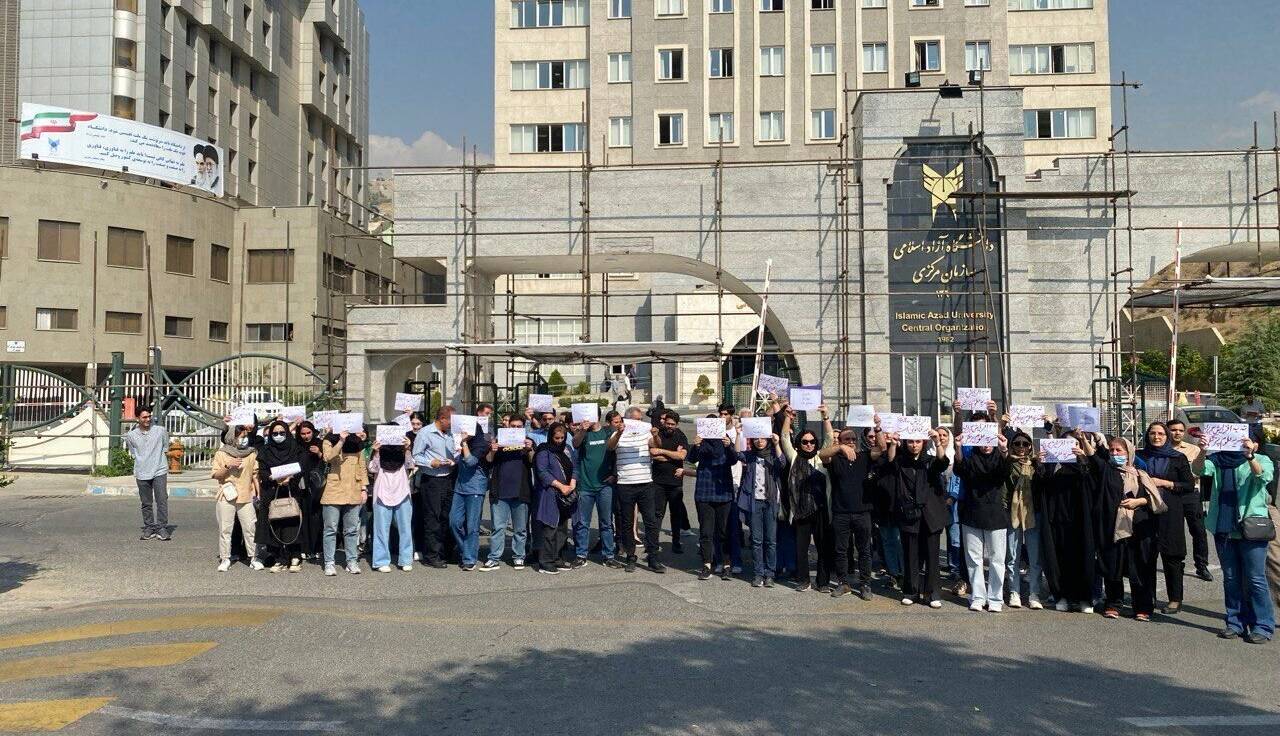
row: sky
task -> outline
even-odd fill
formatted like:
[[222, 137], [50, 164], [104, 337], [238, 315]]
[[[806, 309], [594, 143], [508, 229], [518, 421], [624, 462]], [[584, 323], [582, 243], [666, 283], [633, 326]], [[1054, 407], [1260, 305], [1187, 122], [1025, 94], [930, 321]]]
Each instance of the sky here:
[[[1243, 147], [1252, 143], [1252, 122], [1259, 120], [1263, 147], [1273, 146], [1271, 115], [1280, 105], [1280, 1], [1267, 0], [1110, 0], [1112, 74], [1117, 82], [1122, 71], [1144, 86], [1128, 95], [1132, 147], [1145, 150]], [[481, 159], [492, 158], [493, 44], [493, 0], [361, 0], [371, 38], [371, 126], [370, 159], [373, 165], [454, 163], [460, 161], [462, 144], [478, 145]], [[1119, 95], [1114, 102], [1115, 125], [1121, 124]]]

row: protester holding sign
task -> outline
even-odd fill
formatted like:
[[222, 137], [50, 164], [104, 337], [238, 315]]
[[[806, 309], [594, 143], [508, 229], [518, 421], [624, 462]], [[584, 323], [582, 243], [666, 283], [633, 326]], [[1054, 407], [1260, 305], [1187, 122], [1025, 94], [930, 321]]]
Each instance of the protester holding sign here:
[[[881, 484], [888, 494], [896, 523], [900, 531], [904, 561], [901, 604], [923, 603], [934, 609], [940, 608], [939, 553], [941, 536], [950, 520], [944, 475], [950, 463], [947, 457], [944, 432], [932, 430], [928, 440], [902, 440], [895, 434], [884, 438], [885, 460], [881, 467]], [[932, 454], [925, 453], [931, 444]]]
[[752, 587], [772, 587], [777, 567], [777, 523], [782, 514], [781, 501], [786, 463], [777, 434], [768, 438], [756, 437], [749, 438], [749, 449], [740, 458], [743, 468], [736, 505], [746, 513], [750, 526], [753, 566]]
[[823, 427], [821, 446], [817, 434], [806, 428], [792, 439], [792, 427], [796, 412], [791, 406], [785, 406], [781, 437], [783, 450], [790, 464], [788, 519], [795, 529], [796, 572], [797, 590], [802, 592], [815, 589], [809, 574], [809, 552], [811, 540], [818, 552], [816, 579], [818, 591], [830, 593], [830, 575], [833, 567], [834, 549], [832, 543], [828, 470], [818, 456], [819, 450], [831, 447], [834, 442], [834, 434], [826, 406], [818, 405]]
[[330, 434], [324, 444], [323, 456], [328, 465], [328, 472], [321, 500], [324, 528], [323, 539], [324, 573], [327, 577], [336, 575], [336, 544], [340, 524], [344, 543], [346, 570], [352, 574], [359, 574], [358, 547], [361, 510], [367, 499], [368, 470], [362, 455], [366, 438], [364, 431], [354, 434], [344, 431], [336, 435]]
[[1097, 539], [1094, 507], [1095, 487], [1088, 463], [1095, 447], [1090, 435], [1066, 429], [1062, 436], [1073, 443], [1073, 463], [1050, 463], [1042, 452], [1034, 483], [1043, 524], [1040, 533], [1041, 553], [1047, 586], [1054, 599], [1056, 611], [1067, 612], [1073, 604], [1080, 612], [1093, 613], [1093, 583], [1096, 572]]
[[541, 573], [554, 575], [572, 566], [560, 556], [568, 537], [568, 524], [576, 512], [578, 502], [576, 469], [567, 451], [567, 430], [565, 425], [556, 423], [547, 428], [548, 440], [537, 449], [535, 457], [536, 493], [537, 500], [536, 515], [541, 538], [541, 547], [537, 570]]
[[1168, 601], [1162, 612], [1168, 616], [1180, 613], [1183, 596], [1183, 581], [1186, 552], [1186, 537], [1184, 517], [1184, 497], [1198, 497], [1198, 485], [1186, 456], [1172, 446], [1166, 425], [1161, 422], [1152, 422], [1147, 429], [1144, 447], [1136, 453], [1144, 469], [1162, 495], [1168, 509], [1157, 518], [1159, 536], [1158, 553], [1162, 561]]
[[[590, 550], [591, 523], [593, 512], [598, 518], [600, 544], [604, 566], [612, 568], [624, 567], [616, 558], [616, 546], [613, 507], [616, 476], [614, 448], [621, 437], [624, 421], [617, 411], [609, 411], [605, 417], [605, 423], [580, 423], [573, 428], [573, 445], [576, 450], [579, 495], [578, 514], [574, 527], [575, 558], [571, 565], [579, 568], [586, 564]], [[642, 436], [650, 436], [647, 430]]]
[[480, 527], [484, 499], [489, 488], [490, 470], [498, 448], [496, 439], [486, 434], [477, 426], [477, 433], [474, 437], [464, 433], [461, 437], [458, 468], [449, 515], [449, 525], [461, 557], [460, 566], [463, 571], [473, 571], [478, 563]]
[[250, 427], [229, 427], [231, 442], [225, 442], [213, 457], [211, 478], [220, 484], [219, 494], [215, 502], [215, 516], [219, 529], [219, 563], [217, 571], [227, 572], [231, 565], [232, 532], [238, 518], [243, 542], [251, 569], [262, 570], [264, 565], [257, 559], [255, 539], [257, 520], [255, 505], [258, 495], [256, 448], [249, 443]]
[[1018, 556], [1023, 549], [1026, 553], [1028, 577], [1028, 607], [1035, 611], [1043, 609], [1041, 580], [1043, 572], [1041, 543], [1044, 521], [1039, 497], [1034, 483], [1037, 467], [1036, 458], [1032, 452], [1032, 440], [1028, 433], [1017, 429], [1008, 443], [1009, 451], [1008, 458], [1010, 472], [1006, 481], [1005, 502], [1008, 508], [1009, 522], [1006, 549], [1006, 583], [1010, 608], [1020, 608], [1022, 604]]
[[1110, 619], [1119, 618], [1124, 596], [1124, 578], [1128, 576], [1135, 620], [1149, 621], [1154, 609], [1158, 544], [1158, 522], [1155, 516], [1164, 509], [1163, 497], [1147, 473], [1134, 465], [1135, 451], [1127, 439], [1117, 436], [1107, 443], [1107, 452], [1097, 452], [1091, 457], [1095, 483], [1098, 488], [1098, 513], [1099, 523], [1098, 558], [1104, 580], [1105, 605], [1104, 616]]
[[436, 412], [435, 420], [416, 434], [413, 446], [412, 458], [417, 469], [413, 480], [420, 490], [423, 545], [419, 553], [426, 565], [433, 568], [443, 568], [447, 566], [444, 559], [448, 512], [445, 505], [452, 493], [451, 477], [454, 467], [455, 445], [451, 432], [453, 411], [451, 407], [442, 407]]
[[1202, 476], [1206, 453], [1199, 445], [1185, 441], [1186, 425], [1182, 420], [1175, 418], [1166, 423], [1169, 435], [1170, 445], [1186, 457], [1197, 484], [1197, 492], [1182, 496], [1183, 515], [1192, 539], [1195, 575], [1202, 580], [1212, 581], [1213, 577], [1208, 568], [1208, 537], [1204, 521], [1205, 516], [1204, 499], [1207, 495], [1207, 480]]
[[[508, 418], [504, 427], [498, 429], [497, 450], [494, 454], [491, 475], [490, 506], [493, 532], [490, 537], [488, 557], [478, 570], [491, 571], [499, 568], [505, 549], [508, 532], [512, 532], [512, 565], [517, 569], [523, 569], [527, 552], [530, 504], [532, 500], [531, 477], [535, 448], [532, 440], [525, 436], [524, 419], [517, 416]], [[514, 437], [505, 437], [514, 432]]]
[[398, 444], [375, 442], [367, 471], [376, 475], [373, 486], [373, 514], [372, 567], [379, 572], [388, 573], [392, 571], [389, 547], [391, 526], [394, 521], [398, 540], [397, 564], [405, 573], [412, 570], [413, 541], [412, 530], [412, 508], [408, 474], [412, 467], [412, 460], [407, 457], [409, 442], [403, 437]]
[[[699, 522], [699, 549], [702, 565], [698, 575], [699, 581], [711, 578], [715, 548], [723, 555], [721, 579], [730, 580], [732, 576], [726, 536], [734, 494], [731, 467], [738, 462], [738, 454], [729, 437], [725, 434], [723, 421], [718, 414], [711, 414], [704, 420], [699, 420], [699, 431], [690, 454], [690, 460], [697, 468], [695, 488], [695, 505]], [[707, 437], [717, 434], [718, 438]], [[712, 430], [718, 426], [718, 432]]]
[[[854, 593], [864, 600], [870, 600], [872, 529], [870, 488], [867, 483], [873, 463], [879, 460], [881, 452], [879, 447], [869, 451], [859, 449], [859, 431], [852, 427], [845, 427], [840, 431], [835, 445], [820, 451], [819, 456], [828, 469], [831, 486], [830, 494], [836, 586], [831, 595], [835, 598]], [[856, 557], [858, 575], [856, 580], [850, 577], [850, 561], [851, 551]]]
[[[665, 567], [659, 560], [658, 526], [654, 497], [651, 450], [657, 447], [657, 428], [652, 428], [649, 436], [622, 433], [615, 446], [615, 455], [617, 475], [616, 499], [619, 507], [616, 529], [620, 531], [622, 549], [626, 556], [625, 564], [627, 571], [633, 571], [637, 562], [636, 549], [639, 541], [633, 531], [638, 507], [644, 528], [644, 543], [648, 568], [654, 573], [665, 573]], [[643, 420], [646, 414], [640, 407], [632, 406], [627, 410], [627, 419]]]
[[1000, 612], [1003, 607], [1003, 590], [1007, 558], [1007, 532], [1009, 518], [1005, 505], [1004, 493], [1010, 470], [1007, 460], [1007, 439], [995, 432], [996, 424], [988, 422], [964, 422], [964, 432], [955, 439], [957, 452], [963, 455], [956, 463], [955, 474], [963, 482], [964, 494], [960, 503], [959, 516], [970, 584], [970, 611]]

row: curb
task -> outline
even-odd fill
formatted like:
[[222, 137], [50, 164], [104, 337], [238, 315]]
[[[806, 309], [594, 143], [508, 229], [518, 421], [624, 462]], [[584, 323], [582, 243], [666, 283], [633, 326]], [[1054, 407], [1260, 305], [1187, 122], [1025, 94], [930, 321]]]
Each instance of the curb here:
[[[167, 495], [171, 498], [175, 497], [186, 498], [213, 498], [217, 496], [219, 491], [215, 488], [192, 486], [176, 486], [167, 488]], [[136, 487], [108, 485], [100, 485], [89, 484], [85, 492], [89, 495], [112, 497], [136, 497], [138, 492]]]

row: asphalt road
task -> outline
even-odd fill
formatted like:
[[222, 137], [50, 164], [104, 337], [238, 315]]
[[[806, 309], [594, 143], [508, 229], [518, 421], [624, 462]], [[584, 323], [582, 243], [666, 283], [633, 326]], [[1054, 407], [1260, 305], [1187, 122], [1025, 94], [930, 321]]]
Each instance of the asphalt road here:
[[610, 571], [598, 565], [554, 577], [507, 568], [489, 573], [423, 569], [324, 578], [314, 565], [299, 574], [253, 572], [243, 565], [217, 574], [212, 500], [172, 500], [173, 542], [138, 542], [136, 501], [85, 496], [79, 478], [27, 478], [0, 493], [0, 731], [82, 734], [251, 733], [487, 734], [962, 734], [1267, 733], [1280, 725], [1280, 648], [1216, 640], [1221, 608], [1219, 586], [1188, 578], [1186, 612], [1148, 624], [1049, 611], [973, 613], [951, 599], [943, 609], [905, 608], [883, 593], [870, 602], [778, 588], [753, 590], [745, 580], [697, 582], [695, 545], [664, 575]]

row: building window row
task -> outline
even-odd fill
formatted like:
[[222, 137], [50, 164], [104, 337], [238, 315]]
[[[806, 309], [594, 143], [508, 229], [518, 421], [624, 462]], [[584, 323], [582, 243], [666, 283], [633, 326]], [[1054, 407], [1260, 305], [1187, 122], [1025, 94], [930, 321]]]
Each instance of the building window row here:
[[[511, 19], [510, 24], [512, 28], [565, 27], [588, 25], [589, 20], [589, 0], [511, 0]], [[627, 2], [628, 15], [630, 9]]]
[[525, 61], [511, 62], [511, 88], [518, 91], [523, 90], [585, 89], [589, 82], [589, 63], [585, 60], [568, 60], [564, 61]]
[[1094, 0], [1008, 0], [1008, 10], [1015, 11], [1054, 10], [1083, 9], [1090, 9], [1094, 7]]
[[586, 140], [585, 124], [577, 123], [554, 123], [550, 124], [536, 124], [512, 125], [510, 133], [510, 149], [512, 153], [541, 153], [580, 152], [585, 150]]
[[1041, 74], [1070, 74], [1093, 73], [1095, 69], [1094, 43], [1070, 43], [1065, 44], [1015, 45], [1009, 46], [1009, 73], [1030, 75]]
[[[683, 146], [686, 142], [686, 114], [682, 112], [658, 112], [656, 116], [656, 130], [655, 145], [660, 146]], [[713, 112], [707, 116], [706, 144], [735, 144], [734, 112]], [[784, 111], [764, 111], [759, 114], [757, 133], [758, 140], [764, 144], [786, 141], [786, 116]], [[810, 140], [834, 140], [838, 135], [836, 109], [812, 109], [810, 116]], [[633, 146], [633, 122], [629, 115], [609, 118], [609, 147], [626, 148]]]
[[1069, 108], [1067, 109], [1036, 109], [1024, 111], [1024, 138], [1029, 139], [1087, 139], [1096, 137], [1096, 111], [1092, 108]]
[[[79, 329], [78, 309], [47, 307], [37, 307], [35, 330], [40, 331], [75, 331]], [[104, 314], [103, 331], [110, 334], [135, 335], [142, 335], [144, 330], [143, 313], [106, 310]], [[190, 339], [194, 338], [194, 319], [189, 317], [166, 315], [164, 319], [164, 327], [163, 336], [168, 337]], [[213, 341], [228, 342], [229, 322], [210, 320], [208, 324], [208, 338]], [[0, 306], [0, 314], [5, 314], [5, 308]]]

